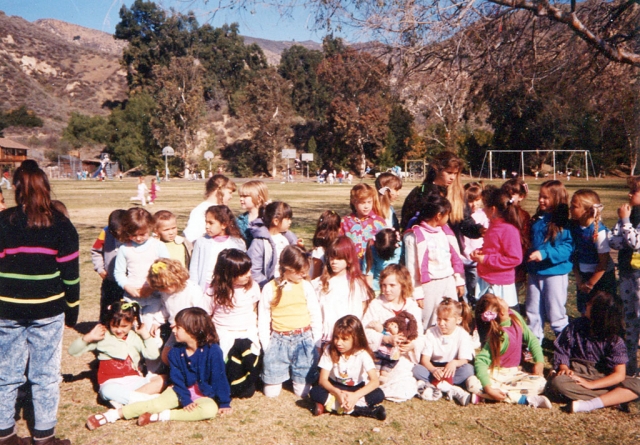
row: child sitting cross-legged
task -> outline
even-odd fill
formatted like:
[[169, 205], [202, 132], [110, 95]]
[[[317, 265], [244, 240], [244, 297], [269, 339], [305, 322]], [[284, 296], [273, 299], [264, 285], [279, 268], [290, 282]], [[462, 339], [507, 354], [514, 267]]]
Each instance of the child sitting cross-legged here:
[[425, 338], [420, 364], [414, 366], [413, 375], [419, 381], [418, 386], [420, 397], [424, 400], [438, 400], [445, 393], [448, 399], [453, 399], [463, 406], [467, 405], [473, 400], [477, 400], [468, 392], [461, 388], [474, 374], [474, 370], [471, 364], [474, 356], [473, 342], [469, 332], [469, 323], [471, 318], [470, 309], [466, 303], [455, 301], [446, 297], [436, 308], [437, 320], [436, 325], [428, 329]]

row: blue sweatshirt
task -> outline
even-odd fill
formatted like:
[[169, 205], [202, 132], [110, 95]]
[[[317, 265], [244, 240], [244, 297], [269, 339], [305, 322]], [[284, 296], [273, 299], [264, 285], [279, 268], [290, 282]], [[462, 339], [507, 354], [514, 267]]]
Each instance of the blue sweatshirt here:
[[551, 217], [551, 213], [544, 213], [533, 221], [531, 228], [531, 247], [527, 256], [535, 251], [540, 251], [542, 257], [542, 261], [538, 262], [527, 261], [527, 269], [529, 273], [537, 274], [546, 276], [567, 274], [571, 271], [573, 266], [571, 259], [573, 251], [573, 243], [571, 234], [569, 229], [565, 228], [559, 232], [553, 241], [549, 240], [545, 241], [547, 234], [548, 227]]

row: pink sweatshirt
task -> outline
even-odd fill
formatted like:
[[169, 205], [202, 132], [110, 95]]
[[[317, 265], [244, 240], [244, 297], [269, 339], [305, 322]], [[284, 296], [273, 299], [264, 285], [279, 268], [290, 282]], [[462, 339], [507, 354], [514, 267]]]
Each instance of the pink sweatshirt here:
[[419, 225], [412, 228], [416, 238], [417, 251], [417, 258], [419, 262], [421, 278], [421, 283], [426, 283], [434, 279], [443, 279], [456, 273], [461, 274], [465, 273], [462, 261], [452, 243], [458, 243], [454, 234], [448, 225], [441, 227], [433, 227], [424, 222]]
[[478, 264], [477, 269], [478, 275], [490, 284], [502, 285], [515, 284], [515, 267], [521, 264], [523, 256], [519, 230], [513, 225], [500, 218], [492, 220], [487, 231], [484, 236], [484, 243], [482, 251], [485, 256], [483, 262]]

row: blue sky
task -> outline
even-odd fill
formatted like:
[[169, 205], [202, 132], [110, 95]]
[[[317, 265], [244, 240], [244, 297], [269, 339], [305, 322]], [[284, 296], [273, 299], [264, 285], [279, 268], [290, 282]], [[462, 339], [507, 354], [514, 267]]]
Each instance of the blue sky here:
[[[119, 20], [118, 12], [123, 3], [129, 7], [135, 0], [0, 0], [0, 9], [8, 15], [20, 16], [30, 22], [42, 18], [52, 18], [87, 27], [113, 33]], [[282, 17], [276, 9], [256, 5], [254, 10], [241, 12], [234, 10], [220, 11], [210, 23], [214, 26], [219, 26], [225, 23], [239, 22], [241, 34], [249, 36], [275, 40], [294, 40], [298, 41], [311, 40], [321, 42], [324, 32], [312, 30], [314, 23], [313, 15], [303, 7], [294, 9], [293, 18]], [[203, 1], [198, 2], [179, 0], [159, 0], [155, 2], [165, 8], [173, 7], [182, 12], [190, 9], [195, 11], [201, 23], [207, 22], [210, 17], [206, 12], [206, 6]]]

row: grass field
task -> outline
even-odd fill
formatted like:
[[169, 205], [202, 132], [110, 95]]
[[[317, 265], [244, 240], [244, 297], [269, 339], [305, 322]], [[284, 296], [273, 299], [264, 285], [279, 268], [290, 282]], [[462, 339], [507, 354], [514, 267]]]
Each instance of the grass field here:
[[[62, 366], [63, 378], [57, 435], [71, 439], [73, 444], [197, 444], [204, 443], [245, 444], [334, 444], [480, 443], [537, 444], [594, 443], [632, 443], [640, 439], [640, 412], [634, 403], [629, 415], [610, 408], [595, 413], [571, 415], [561, 412], [556, 403], [553, 410], [536, 410], [526, 407], [495, 404], [462, 408], [449, 401], [427, 402], [416, 399], [400, 404], [385, 402], [388, 414], [387, 421], [334, 416], [311, 417], [307, 404], [286, 391], [276, 400], [267, 399], [259, 392], [250, 400], [234, 400], [232, 416], [190, 424], [171, 422], [139, 427], [132, 421], [121, 421], [90, 432], [84, 426], [87, 416], [105, 410], [98, 401], [90, 376], [91, 353], [79, 358], [70, 357], [65, 350], [77, 336], [88, 331], [97, 320], [99, 300], [99, 277], [92, 269], [89, 249], [113, 208], [129, 208], [129, 198], [136, 195], [136, 181], [108, 182], [53, 181], [54, 196], [65, 203], [80, 235], [81, 249], [81, 303], [80, 322], [76, 329], [65, 329]], [[294, 212], [292, 231], [304, 239], [308, 248], [319, 213], [331, 208], [344, 215], [349, 212], [348, 199], [350, 187], [346, 185], [320, 185], [312, 183], [282, 184], [268, 181], [271, 199], [288, 201]], [[162, 184], [156, 204], [148, 208], [153, 212], [164, 208], [177, 214], [179, 229], [184, 228], [190, 210], [202, 201], [204, 183], [178, 180]], [[568, 185], [570, 194], [579, 188], [592, 188], [598, 191], [605, 205], [605, 223], [610, 227], [616, 222], [616, 208], [625, 201], [628, 194], [623, 180], [572, 180]], [[532, 179], [530, 196], [523, 204], [532, 214], [537, 204], [537, 184]], [[570, 284], [569, 313], [575, 315], [575, 288]], [[397, 211], [413, 185], [408, 183], [402, 190]], [[239, 201], [236, 193], [230, 205], [234, 211], [239, 211]], [[27, 435], [26, 423], [19, 420], [20, 435]], [[13, 205], [12, 192], [5, 192], [7, 205]], [[548, 347], [544, 352], [548, 362], [552, 357]]]

